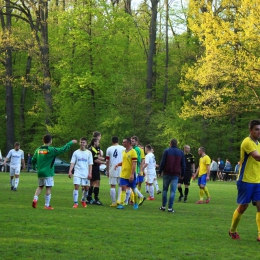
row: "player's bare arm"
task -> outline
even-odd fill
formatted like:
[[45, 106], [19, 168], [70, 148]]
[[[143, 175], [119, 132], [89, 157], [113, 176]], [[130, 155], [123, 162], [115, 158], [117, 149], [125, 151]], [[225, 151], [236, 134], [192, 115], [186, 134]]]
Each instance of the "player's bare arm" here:
[[73, 169], [75, 164], [73, 163], [70, 164], [69, 174], [68, 172], [68, 176], [70, 179], [72, 175], [72, 171]]

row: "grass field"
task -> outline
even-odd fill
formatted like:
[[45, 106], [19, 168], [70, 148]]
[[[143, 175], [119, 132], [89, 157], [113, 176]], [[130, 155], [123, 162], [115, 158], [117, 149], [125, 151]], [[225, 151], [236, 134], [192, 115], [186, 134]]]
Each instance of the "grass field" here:
[[[109, 188], [107, 177], [102, 176], [100, 194], [100, 198], [105, 206], [90, 205], [86, 208], [73, 209], [72, 193], [73, 189], [72, 181], [65, 175], [55, 175], [55, 186], [52, 192], [51, 204], [55, 209], [51, 211], [44, 210], [44, 193], [40, 195], [38, 206], [35, 210], [31, 205], [34, 193], [37, 186], [37, 174], [22, 172], [17, 192], [10, 191], [9, 173], [0, 173], [1, 192], [0, 201], [1, 205], [0, 222], [0, 259], [54, 259], [58, 260], [69, 259], [158, 259], [259, 259], [258, 252], [260, 244], [256, 242], [257, 232], [255, 217], [255, 208], [251, 205], [242, 218], [239, 227], [239, 233], [242, 240], [236, 241], [231, 239], [228, 235], [232, 214], [236, 206], [236, 187], [235, 182], [209, 182], [208, 187], [213, 200], [208, 204], [198, 205], [194, 204], [198, 197], [198, 188], [195, 180], [191, 185], [188, 203], [177, 203], [178, 193], [176, 194], [174, 207], [175, 213], [162, 212], [158, 210], [161, 203], [161, 195], [156, 195], [156, 201], [147, 201], [137, 210], [133, 210], [132, 206], [128, 206], [123, 210], [119, 210], [109, 207], [110, 203]], [[162, 180], [158, 181], [162, 188]]]

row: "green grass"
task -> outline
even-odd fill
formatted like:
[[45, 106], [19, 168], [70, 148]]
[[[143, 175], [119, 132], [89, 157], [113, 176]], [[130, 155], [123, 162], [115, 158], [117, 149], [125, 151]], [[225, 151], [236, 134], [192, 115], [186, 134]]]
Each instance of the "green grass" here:
[[[51, 204], [55, 209], [51, 211], [43, 210], [44, 200], [44, 193], [40, 195], [37, 209], [32, 209], [31, 204], [37, 184], [37, 174], [22, 172], [17, 193], [10, 190], [8, 173], [0, 173], [0, 180], [1, 185], [0, 198], [1, 207], [0, 216], [0, 259], [53, 259], [57, 260], [68, 259], [159, 259], [258, 259], [257, 254], [260, 244], [256, 242], [257, 230], [255, 219], [256, 208], [250, 206], [242, 218], [239, 227], [239, 233], [242, 239], [238, 241], [234, 241], [228, 236], [228, 232], [233, 212], [236, 207], [236, 187], [235, 182], [211, 182], [207, 184], [213, 200], [208, 204], [198, 205], [194, 204], [198, 197], [198, 189], [196, 181], [191, 184], [188, 203], [177, 203], [178, 193], [176, 194], [174, 207], [175, 213], [162, 212], [158, 210], [161, 203], [161, 195], [156, 195], [156, 201], [147, 201], [136, 211], [129, 205], [123, 210], [119, 210], [109, 207], [110, 203], [109, 188], [107, 177], [102, 176], [100, 194], [100, 198], [104, 206], [90, 205], [86, 208], [73, 209], [72, 193], [73, 189], [72, 181], [65, 175], [56, 175], [52, 195]], [[161, 188], [162, 181], [158, 180]]]

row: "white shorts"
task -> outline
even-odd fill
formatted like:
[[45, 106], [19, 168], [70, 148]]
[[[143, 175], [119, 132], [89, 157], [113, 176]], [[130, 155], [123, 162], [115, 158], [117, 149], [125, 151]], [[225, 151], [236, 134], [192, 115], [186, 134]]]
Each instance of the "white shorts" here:
[[10, 167], [10, 176], [19, 175], [20, 175], [20, 166], [16, 166], [14, 167]]
[[112, 185], [117, 185], [118, 184], [119, 185], [120, 178], [118, 177], [109, 177], [109, 184]]
[[156, 178], [157, 177], [153, 174], [151, 175], [147, 174], [146, 177], [146, 179], [147, 177], [146, 182], [150, 184], [153, 183]]
[[52, 177], [49, 177], [45, 178], [38, 178], [38, 183], [39, 187], [45, 186], [48, 187], [53, 187], [54, 185], [54, 178]]
[[90, 180], [89, 180], [86, 178], [82, 178], [74, 176], [73, 179], [73, 184], [76, 185], [86, 186], [90, 186]]

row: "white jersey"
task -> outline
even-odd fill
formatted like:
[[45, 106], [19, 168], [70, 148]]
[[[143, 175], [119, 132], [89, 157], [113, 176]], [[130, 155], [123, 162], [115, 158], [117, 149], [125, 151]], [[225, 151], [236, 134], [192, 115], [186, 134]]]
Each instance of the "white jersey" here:
[[156, 174], [156, 162], [154, 154], [151, 151], [149, 154], [148, 152], [146, 156], [145, 157], [145, 164], [147, 164], [146, 169], [147, 167], [147, 173], [148, 175], [152, 175]]
[[106, 151], [106, 160], [109, 161], [109, 176], [112, 177], [119, 177], [120, 175], [121, 170], [121, 166], [120, 166], [116, 168], [118, 169], [114, 170], [115, 165], [122, 162], [122, 154], [125, 149], [123, 146], [119, 145], [113, 145], [109, 147], [108, 147]]
[[88, 150], [83, 151], [79, 149], [75, 151], [72, 156], [71, 161], [70, 163], [74, 163], [74, 177], [87, 178], [88, 178], [89, 172], [89, 165], [93, 165], [93, 160], [92, 153]]
[[21, 165], [21, 160], [24, 160], [24, 154], [23, 150], [19, 149], [17, 152], [15, 149], [11, 149], [8, 153], [6, 157], [9, 159], [10, 159], [10, 167], [19, 167], [20, 169]]

